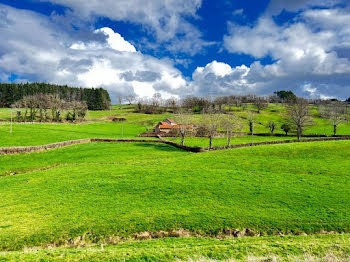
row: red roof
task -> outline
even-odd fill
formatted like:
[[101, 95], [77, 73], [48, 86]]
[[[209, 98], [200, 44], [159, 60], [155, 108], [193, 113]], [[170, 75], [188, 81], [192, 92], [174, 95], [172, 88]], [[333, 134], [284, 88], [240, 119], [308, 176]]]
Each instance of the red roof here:
[[166, 120], [171, 123], [173, 124], [177, 124], [176, 123], [173, 119], [167, 118]]
[[[177, 129], [182, 127], [186, 127], [183, 125], [172, 125], [166, 124], [163, 124], [159, 125], [159, 128], [162, 129]], [[190, 125], [185, 126], [188, 128], [192, 128], [194, 126]]]

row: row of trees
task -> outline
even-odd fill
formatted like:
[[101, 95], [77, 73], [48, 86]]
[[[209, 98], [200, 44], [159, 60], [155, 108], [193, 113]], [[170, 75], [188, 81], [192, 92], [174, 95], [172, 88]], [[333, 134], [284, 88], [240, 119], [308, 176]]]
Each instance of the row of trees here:
[[[161, 113], [170, 110], [175, 113], [184, 109], [188, 112], [197, 113], [205, 113], [213, 109], [220, 112], [231, 111], [232, 107], [240, 108], [241, 110], [245, 110], [249, 102], [254, 105], [258, 114], [259, 112], [268, 106], [268, 103], [274, 103], [281, 102], [288, 103], [292, 101], [295, 101], [296, 97], [294, 93], [290, 91], [279, 91], [274, 93], [274, 95], [268, 96], [259, 96], [250, 94], [246, 95], [242, 95], [220, 96], [213, 99], [202, 97], [189, 96], [181, 100], [177, 100], [173, 98], [167, 99], [162, 99], [161, 93], [155, 93], [152, 98], [141, 98], [137, 100], [137, 112], [147, 113], [151, 114], [156, 113]], [[133, 95], [125, 97], [130, 104], [136, 99]], [[124, 100], [121, 96], [118, 96], [118, 103], [121, 105]]]
[[99, 88], [77, 88], [73, 87], [56, 85], [45, 83], [0, 83], [0, 107], [10, 107], [14, 103], [19, 100], [27, 96], [32, 96], [38, 94], [48, 94], [56, 96], [63, 100], [67, 102], [79, 101], [87, 104], [89, 110], [105, 110], [110, 108], [111, 101], [110, 97], [108, 93], [105, 89]]
[[[25, 96], [21, 99], [15, 102], [11, 107], [16, 109], [16, 121], [21, 122], [34, 121], [38, 118], [40, 122], [45, 122], [50, 120], [54, 122], [59, 122], [64, 119], [68, 121], [77, 121], [82, 120], [85, 118], [88, 107], [86, 101], [66, 101], [60, 98], [59, 96], [50, 94], [37, 94], [35, 95]], [[63, 112], [65, 114], [63, 117]]]
[[[211, 148], [213, 139], [217, 134], [219, 130], [224, 133], [227, 139], [227, 146], [230, 146], [232, 134], [241, 132], [243, 128], [242, 117], [239, 117], [232, 113], [224, 114], [217, 109], [210, 106], [197, 124], [196, 122], [191, 114], [180, 113], [175, 116], [176, 121], [181, 124], [178, 131], [184, 146], [185, 138], [192, 129], [190, 124], [196, 123], [197, 125], [196, 136], [205, 136], [209, 138], [209, 148]], [[300, 98], [295, 98], [297, 99], [290, 100], [286, 107], [285, 121], [280, 127], [287, 135], [290, 131], [295, 130], [299, 141], [305, 129], [314, 123], [310, 115], [310, 110], [309, 103], [306, 99]], [[323, 116], [325, 118], [329, 120], [333, 127], [334, 135], [337, 135], [337, 126], [342, 122], [348, 119], [347, 105], [345, 103], [333, 101], [332, 103], [324, 103], [320, 108], [320, 112]], [[244, 117], [244, 121], [249, 127], [249, 132], [252, 136], [254, 134], [255, 124], [263, 124], [257, 122], [256, 117], [256, 113], [250, 112], [247, 117]], [[279, 128], [275, 122], [270, 120], [267, 124], [264, 124], [269, 129], [271, 134], [274, 134], [275, 130]]]

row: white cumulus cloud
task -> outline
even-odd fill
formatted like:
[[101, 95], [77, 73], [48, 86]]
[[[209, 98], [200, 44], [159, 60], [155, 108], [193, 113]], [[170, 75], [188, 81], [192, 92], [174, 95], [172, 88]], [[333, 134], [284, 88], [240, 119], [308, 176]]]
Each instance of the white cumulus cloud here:
[[250, 71], [246, 78], [249, 83], [254, 82], [258, 93], [269, 93], [281, 89], [290, 89], [301, 95], [313, 97], [324, 97], [328, 96], [344, 98], [350, 95], [350, 45], [349, 14], [346, 9], [313, 9], [302, 12], [295, 22], [278, 25], [274, 22], [273, 18], [266, 15], [260, 18], [255, 26], [242, 26], [230, 23], [230, 33], [224, 37], [224, 45], [229, 52], [249, 55], [254, 57], [258, 60], [268, 57], [272, 60], [271, 64], [263, 65], [257, 60], [250, 67]]
[[41, 81], [85, 87], [106, 87], [114, 99], [116, 94], [135, 94], [141, 96], [151, 96], [156, 92], [162, 93], [164, 97], [177, 96], [186, 92], [187, 83], [180, 71], [175, 68], [171, 60], [154, 58], [136, 51], [135, 47], [127, 41], [118, 33], [109, 28], [102, 28], [91, 32], [90, 39], [94, 39], [94, 35], [102, 34], [106, 37], [99, 41], [77, 41], [56, 27], [46, 16], [42, 16], [30, 11], [20, 10], [6, 6], [0, 4], [0, 14], [8, 21], [0, 26], [0, 34], [4, 37], [0, 44], [0, 68], [1, 78], [15, 74], [33, 81]]

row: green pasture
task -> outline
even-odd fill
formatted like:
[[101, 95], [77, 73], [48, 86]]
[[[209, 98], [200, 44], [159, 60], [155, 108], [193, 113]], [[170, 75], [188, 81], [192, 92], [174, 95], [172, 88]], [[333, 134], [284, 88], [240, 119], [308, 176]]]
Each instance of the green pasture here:
[[[296, 140], [297, 140], [297, 138], [288, 136], [289, 137], [271, 136], [260, 136], [254, 135], [253, 138], [249, 135], [244, 135], [246, 136], [235, 136], [231, 138], [231, 145], [242, 144], [246, 144], [264, 142], [273, 141]], [[195, 146], [200, 147], [209, 147], [209, 138], [203, 137], [188, 137], [186, 138], [185, 139], [185, 145], [195, 147]], [[213, 146], [226, 146], [227, 144], [227, 138], [214, 138], [213, 141]], [[177, 137], [168, 137], [164, 139], [174, 142], [181, 144], [181, 138]]]
[[102, 243], [111, 236], [132, 237], [136, 232], [185, 229], [203, 236], [215, 236], [225, 229], [248, 228], [263, 235], [304, 232], [313, 233], [323, 231], [350, 232], [350, 182], [349, 175], [350, 141], [332, 141], [295, 144], [274, 145], [201, 153], [197, 154], [182, 151], [164, 144], [134, 143], [94, 143], [77, 145], [44, 152], [6, 156], [0, 156], [1, 175], [0, 180], [0, 250], [19, 250], [25, 247], [64, 243], [79, 236], [88, 236], [86, 241]]

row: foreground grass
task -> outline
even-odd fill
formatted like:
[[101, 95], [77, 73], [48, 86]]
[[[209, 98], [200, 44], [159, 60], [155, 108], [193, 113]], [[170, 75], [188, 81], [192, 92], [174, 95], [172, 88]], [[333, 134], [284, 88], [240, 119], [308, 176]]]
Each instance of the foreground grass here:
[[249, 260], [254, 261], [302, 261], [306, 260], [339, 261], [346, 261], [350, 256], [350, 234], [343, 234], [341, 235], [323, 235], [301, 236], [247, 238], [235, 239], [225, 239], [221, 240], [206, 238], [172, 238], [142, 241], [130, 241], [122, 242], [115, 246], [93, 246], [86, 248], [58, 248], [39, 250], [32, 250], [13, 252], [0, 252], [0, 261], [189, 261], [234, 260], [245, 261]]
[[97, 143], [78, 145], [46, 152], [8, 156], [0, 156], [0, 166], [2, 175], [19, 174], [0, 178], [0, 250], [17, 250], [27, 246], [36, 246], [51, 243], [65, 243], [69, 239], [88, 234], [90, 242], [102, 242], [112, 236], [132, 237], [136, 232], [178, 229], [183, 228], [202, 235], [213, 236], [227, 228], [248, 228], [264, 234], [330, 231], [346, 232], [350, 231], [350, 181], [349, 177], [350, 161], [350, 141], [345, 141], [265, 146], [195, 154], [181, 151], [168, 146], [143, 143], [137, 144], [109, 144]]

